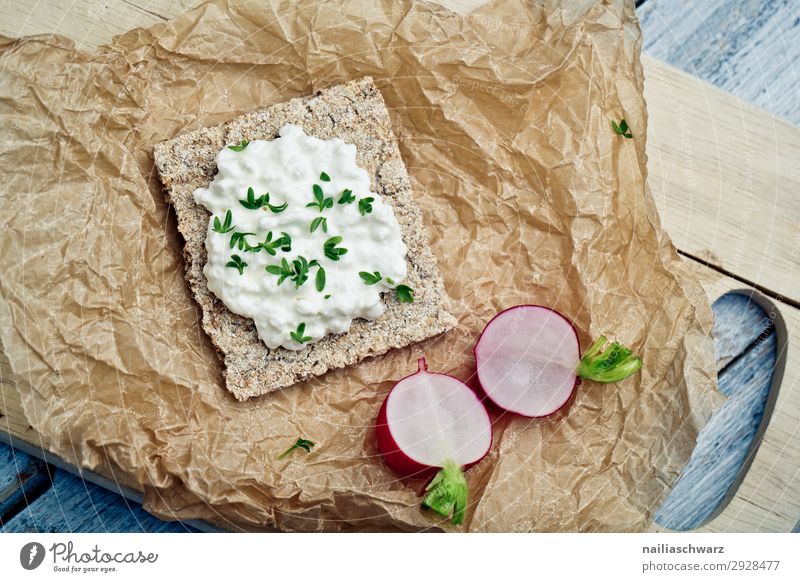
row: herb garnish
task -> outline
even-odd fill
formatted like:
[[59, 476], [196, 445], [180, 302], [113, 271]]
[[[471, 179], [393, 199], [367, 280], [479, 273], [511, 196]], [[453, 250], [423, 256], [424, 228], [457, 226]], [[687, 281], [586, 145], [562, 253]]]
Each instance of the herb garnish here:
[[358, 274], [367, 285], [373, 285], [381, 281], [382, 277], [378, 271], [371, 273], [362, 271]]
[[326, 294], [324, 297], [325, 300], [329, 299], [331, 296], [330, 294]]
[[298, 289], [308, 278], [310, 268], [315, 266], [319, 268], [319, 264], [316, 260], [308, 261], [304, 256], [297, 256], [299, 257], [292, 262], [294, 269], [294, 273], [291, 278]]
[[386, 278], [386, 282], [390, 285], [395, 285], [395, 281], [391, 278]]
[[305, 323], [300, 323], [295, 331], [290, 332], [290, 335], [293, 340], [301, 344], [305, 343], [312, 340], [313, 338], [304, 335], [305, 331]]
[[374, 202], [374, 198], [370, 197], [362, 198], [358, 203], [358, 208], [361, 215], [364, 216], [369, 213], [371, 213], [373, 209], [372, 206], [372, 202]]
[[223, 222], [220, 222], [219, 218], [215, 216], [213, 223], [213, 231], [224, 234], [229, 232], [235, 228], [231, 223], [232, 221], [232, 214], [230, 209], [228, 209]]
[[285, 202], [281, 205], [273, 205], [269, 204], [270, 194], [266, 193], [256, 199], [253, 188], [249, 187], [247, 192], [247, 196], [246, 200], [239, 200], [240, 204], [244, 207], [251, 210], [258, 209], [265, 206], [274, 213], [279, 213], [285, 210], [288, 206], [288, 202]]
[[324, 253], [327, 258], [334, 261], [338, 261], [340, 257], [348, 252], [348, 249], [344, 248], [337, 248], [336, 246], [343, 241], [342, 236], [336, 236], [328, 239], [324, 244]]
[[317, 207], [321, 213], [325, 208], [331, 208], [333, 205], [333, 197], [325, 197], [321, 187], [317, 184], [313, 184], [313, 189], [315, 201], [310, 203], [306, 204], [306, 207]]
[[396, 296], [400, 303], [410, 303], [414, 301], [414, 290], [408, 286], [404, 285], [399, 285], [396, 289]]
[[324, 172], [322, 172], [319, 177], [320, 180], [326, 182], [330, 182], [331, 179], [330, 178], [328, 174]]
[[[324, 290], [326, 282], [326, 274], [324, 268], [318, 265], [318, 268], [315, 279], [315, 287], [318, 292], [322, 292]], [[330, 297], [330, 295], [326, 295], [325, 298], [326, 299]]]
[[342, 194], [338, 201], [338, 204], [347, 204], [351, 203], [356, 200], [356, 197], [352, 195], [352, 190], [346, 188], [342, 193]]
[[234, 232], [231, 236], [230, 244], [230, 248], [234, 248], [236, 246], [239, 250], [244, 251], [253, 251], [255, 248], [257, 253], [258, 245], [254, 247], [249, 244], [246, 240], [245, 237], [249, 235], [255, 235], [255, 233], [249, 232]]
[[296, 442], [288, 449], [278, 457], [278, 460], [285, 458], [295, 450], [298, 449], [302, 449], [309, 453], [311, 452], [311, 448], [315, 446], [315, 443], [309, 440], [301, 438], [298, 438]]
[[613, 119], [611, 122], [611, 126], [615, 134], [624, 136], [626, 138], [633, 138], [632, 134], [629, 130], [628, 124], [624, 118], [623, 118], [618, 125]]
[[294, 273], [292, 268], [289, 264], [287, 260], [283, 258], [280, 265], [270, 265], [266, 266], [266, 271], [274, 275], [278, 275], [279, 277], [277, 284], [280, 285], [286, 278], [291, 277]]
[[269, 209], [271, 211], [276, 214], [281, 212], [285, 210], [288, 206], [288, 202], [284, 202], [283, 204], [279, 205], [272, 205], [268, 203], [269, 199], [269, 194], [265, 194], [267, 203], [266, 205]]
[[296, 288], [302, 286], [308, 279], [312, 267], [316, 267], [317, 271], [315, 285], [318, 291], [323, 291], [325, 283], [325, 272], [317, 260], [308, 261], [304, 256], [299, 256], [290, 263], [286, 259], [282, 259], [280, 265], [268, 265], [265, 271], [279, 277], [277, 284], [279, 285], [288, 278], [295, 283]]
[[236, 152], [240, 152], [242, 151], [248, 146], [249, 142], [248, 140], [242, 140], [239, 145], [233, 146], [228, 146], [229, 149], [234, 151]]
[[310, 226], [310, 232], [312, 233], [316, 231], [318, 227], [322, 227], [323, 232], [328, 233], [327, 224], [327, 218], [323, 217], [316, 217], [312, 222]]
[[247, 264], [247, 263], [243, 261], [238, 255], [234, 254], [231, 259], [227, 264], [226, 262], [226, 267], [230, 267], [238, 269], [240, 275], [243, 275], [243, 271]]
[[285, 252], [291, 251], [291, 238], [287, 233], [283, 232], [281, 234], [282, 236], [273, 240], [273, 235], [272, 231], [269, 231], [264, 241], [260, 243], [255, 248], [259, 250], [263, 248], [269, 255], [274, 256], [276, 255], [276, 250], [279, 249]]

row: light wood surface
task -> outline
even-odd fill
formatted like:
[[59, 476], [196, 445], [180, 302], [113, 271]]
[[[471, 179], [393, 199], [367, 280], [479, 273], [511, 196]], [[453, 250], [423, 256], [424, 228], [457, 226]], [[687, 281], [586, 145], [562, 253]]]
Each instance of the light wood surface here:
[[[748, 473], [733, 500], [705, 529], [709, 531], [790, 531], [800, 515], [800, 439], [796, 427], [800, 412], [800, 352], [800, 312], [790, 305], [800, 305], [798, 249], [800, 242], [800, 155], [800, 130], [699, 80], [650, 58], [643, 57], [650, 124], [648, 132], [649, 180], [665, 226], [679, 250], [687, 256], [702, 259], [708, 266], [689, 260], [697, 275], [703, 279], [712, 300], [726, 290], [745, 287], [742, 281], [753, 283], [782, 300], [777, 302], [790, 332], [786, 371], [773, 417]], [[145, 26], [174, 16], [197, 1], [137, 0], [108, 3], [98, 0], [37, 0], [9, 0], [0, 5], [0, 33], [9, 36], [57, 32], [73, 39], [78, 48], [89, 50], [134, 26]], [[19, 406], [19, 397], [7, 362], [3, 356], [0, 401], [0, 424], [33, 452], [46, 450], [46, 442], [29, 426]], [[450, 0], [443, 3], [463, 13], [482, 2], [478, 0]]]

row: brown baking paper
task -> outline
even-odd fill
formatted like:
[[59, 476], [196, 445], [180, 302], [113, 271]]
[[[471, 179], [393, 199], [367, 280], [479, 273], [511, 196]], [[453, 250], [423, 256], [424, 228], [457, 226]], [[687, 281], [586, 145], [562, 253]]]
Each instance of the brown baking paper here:
[[[536, 421], [492, 411], [496, 434], [490, 456], [467, 473], [472, 497], [464, 530], [642, 530], [676, 478], [717, 398], [710, 333], [711, 312], [701, 287], [681, 274], [680, 260], [662, 228], [645, 180], [646, 111], [642, 95], [641, 38], [632, 2], [499, 2], [465, 17], [428, 3], [361, 1], [209, 3], [166, 23], [129, 32], [93, 54], [78, 52], [66, 38], [44, 36], [2, 41], [0, 118], [3, 191], [0, 319], [3, 343], [16, 373], [25, 413], [53, 452], [82, 467], [110, 466], [134, 476], [144, 487], [146, 509], [165, 518], [211, 518], [229, 527], [276, 527], [293, 530], [450, 528], [445, 520], [420, 509], [419, 484], [400, 482], [376, 455], [373, 422], [392, 382], [416, 370], [416, 359], [425, 354], [431, 370], [446, 372], [475, 385], [472, 346], [485, 323], [499, 310], [522, 302], [554, 306], [575, 322], [583, 349], [602, 332], [632, 347], [646, 362], [641, 373], [615, 386], [583, 382], [568, 409]], [[173, 135], [370, 74], [384, 97], [460, 324], [442, 337], [240, 404], [224, 390], [219, 359], [198, 323], [199, 312], [183, 279], [182, 242], [153, 170], [152, 145]], [[276, 459], [300, 435], [317, 443], [312, 453]], [[613, 134], [610, 120], [628, 120], [634, 139]]]

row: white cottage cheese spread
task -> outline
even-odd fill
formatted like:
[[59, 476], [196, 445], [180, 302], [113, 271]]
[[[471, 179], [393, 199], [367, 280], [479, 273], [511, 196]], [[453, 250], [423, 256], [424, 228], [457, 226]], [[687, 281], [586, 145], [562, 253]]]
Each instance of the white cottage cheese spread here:
[[390, 206], [378, 194], [371, 192], [369, 175], [356, 164], [356, 147], [339, 139], [322, 140], [306, 135], [299, 126], [287, 125], [280, 130], [280, 137], [270, 141], [258, 140], [222, 149], [216, 156], [218, 172], [209, 187], [196, 189], [193, 198], [211, 212], [206, 240], [207, 260], [204, 270], [209, 289], [233, 312], [252, 319], [263, 342], [270, 348], [284, 347], [295, 351], [332, 333], [347, 332], [354, 318], [376, 319], [384, 312], [380, 293], [396, 288], [407, 277], [406, 247], [402, 240], [400, 227]]

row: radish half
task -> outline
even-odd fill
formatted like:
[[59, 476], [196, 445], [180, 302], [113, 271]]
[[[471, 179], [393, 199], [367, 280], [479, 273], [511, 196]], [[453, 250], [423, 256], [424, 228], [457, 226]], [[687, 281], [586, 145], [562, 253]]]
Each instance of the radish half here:
[[602, 335], [581, 358], [577, 333], [571, 322], [555, 310], [538, 305], [520, 305], [501, 312], [487, 324], [476, 345], [475, 350], [478, 378], [487, 396], [501, 408], [528, 417], [543, 417], [554, 413], [568, 402], [580, 378], [603, 382], [616, 382], [628, 377], [641, 368], [643, 362], [628, 349], [615, 342], [603, 351], [607, 339]]
[[446, 517], [453, 513], [452, 523], [457, 525], [463, 522], [467, 501], [468, 488], [462, 469], [478, 462], [488, 453], [492, 442], [492, 427], [488, 413], [478, 397], [469, 387], [451, 376], [428, 372], [425, 360], [420, 358], [418, 372], [399, 381], [388, 394], [379, 412], [376, 429], [378, 450], [391, 468], [402, 476], [426, 474], [440, 468], [427, 487], [423, 507], [429, 508]]

